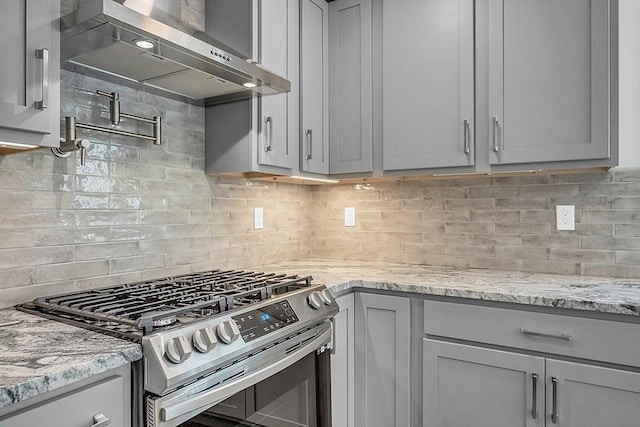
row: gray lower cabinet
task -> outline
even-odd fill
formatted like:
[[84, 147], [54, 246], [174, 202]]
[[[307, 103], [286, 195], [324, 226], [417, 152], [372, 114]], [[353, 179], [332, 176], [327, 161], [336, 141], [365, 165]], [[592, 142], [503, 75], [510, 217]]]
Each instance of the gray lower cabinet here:
[[424, 377], [423, 400], [423, 427], [471, 426], [480, 427], [549, 426], [554, 425], [572, 427], [637, 427], [640, 419], [640, 373], [534, 356], [467, 345], [423, 339], [423, 367]]
[[60, 6], [58, 1], [22, 0], [7, 0], [2, 2], [2, 13], [0, 13], [0, 65], [0, 145], [7, 143], [54, 147], [59, 146], [60, 110], [60, 53], [59, 26]]
[[374, 46], [374, 51], [380, 58], [375, 64], [382, 76], [382, 125], [383, 167], [384, 171], [462, 166], [472, 166], [474, 162], [474, 0], [386, 0], [374, 3], [374, 7], [381, 8], [381, 45]]
[[329, 44], [330, 63], [329, 78], [330, 92], [329, 96], [330, 104], [329, 122], [330, 126], [329, 142], [330, 148], [330, 174], [371, 172], [373, 168], [372, 112], [371, 23], [371, 0], [339, 0], [329, 3]]
[[548, 162], [608, 158], [610, 154], [610, 107], [616, 108], [610, 85], [611, 67], [616, 71], [616, 64], [612, 62], [610, 39], [611, 25], [611, 14], [615, 15], [615, 1], [589, 0], [568, 0], [548, 2], [528, 1], [488, 1], [489, 15], [489, 117], [481, 118], [490, 122], [490, 164], [501, 164]]
[[349, 294], [336, 298], [340, 310], [333, 320], [334, 328], [334, 346], [331, 356], [331, 367], [332, 425], [336, 427], [355, 427], [355, 420], [354, 401], [355, 393], [354, 389], [355, 375], [354, 371], [355, 365], [354, 353], [355, 349], [355, 336], [354, 293]]
[[328, 174], [329, 170], [329, 155], [328, 98], [329, 94], [328, 81], [328, 71], [329, 67], [328, 54], [328, 3], [324, 0], [300, 0], [300, 157], [300, 170], [306, 172]]
[[[296, 0], [276, 1], [262, 0], [258, 2], [245, 1], [211, 1], [206, 3], [207, 31], [214, 38], [221, 39], [239, 53], [255, 59], [267, 68], [292, 81], [292, 89], [290, 93], [273, 95], [219, 105], [208, 106], [205, 112], [206, 172], [214, 174], [248, 172], [282, 175], [291, 175], [297, 170], [298, 118], [298, 30], [299, 6]], [[232, 31], [219, 35], [227, 27], [218, 21], [225, 21], [229, 15], [242, 17], [237, 26], [247, 31]], [[257, 23], [256, 31], [249, 30]]]
[[[126, 427], [131, 426], [131, 393], [130, 364], [117, 369], [60, 389], [40, 395], [14, 405], [20, 407], [7, 415], [0, 415], [0, 425], [4, 427], [34, 427], [38, 426], [57, 427], [87, 427], [97, 425], [103, 426]], [[12, 405], [6, 409], [12, 410]]]
[[461, 426], [488, 427], [544, 426], [544, 358], [459, 344], [423, 339], [423, 427], [457, 427]]
[[355, 293], [355, 425], [373, 427], [408, 426], [410, 421], [410, 302], [409, 298], [363, 293]]
[[546, 393], [547, 425], [574, 427], [637, 427], [640, 423], [640, 373], [557, 360], [546, 359]]
[[449, 427], [466, 426], [483, 427], [542, 426], [589, 427], [638, 427], [640, 420], [640, 329], [636, 319], [608, 320], [576, 316], [560, 309], [551, 313], [525, 307], [496, 306], [448, 301], [425, 300], [423, 307], [423, 419], [425, 427]]

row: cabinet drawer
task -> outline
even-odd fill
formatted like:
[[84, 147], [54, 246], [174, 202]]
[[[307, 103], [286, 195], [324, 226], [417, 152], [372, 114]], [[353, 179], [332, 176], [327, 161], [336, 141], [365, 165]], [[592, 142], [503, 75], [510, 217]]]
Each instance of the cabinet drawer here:
[[0, 425], [15, 427], [33, 427], [37, 426], [58, 427], [88, 427], [100, 420], [94, 420], [94, 416], [101, 413], [111, 420], [110, 426], [129, 426], [129, 418], [125, 419], [124, 399], [123, 394], [124, 383], [122, 377], [116, 376], [51, 399], [12, 414], [5, 418], [0, 419]]
[[447, 337], [580, 358], [640, 367], [640, 325], [637, 324], [516, 310], [437, 301], [424, 301], [424, 334]]

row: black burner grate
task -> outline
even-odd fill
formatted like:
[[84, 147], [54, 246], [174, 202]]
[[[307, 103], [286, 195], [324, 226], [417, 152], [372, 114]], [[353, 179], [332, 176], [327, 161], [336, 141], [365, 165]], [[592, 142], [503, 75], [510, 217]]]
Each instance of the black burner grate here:
[[48, 297], [38, 298], [25, 308], [38, 311], [50, 317], [57, 317], [85, 324], [105, 332], [136, 339], [159, 329], [165, 329], [240, 307], [264, 300], [273, 296], [310, 286], [312, 278], [293, 275], [227, 270], [214, 270], [155, 280], [145, 281], [91, 290], [86, 290]]

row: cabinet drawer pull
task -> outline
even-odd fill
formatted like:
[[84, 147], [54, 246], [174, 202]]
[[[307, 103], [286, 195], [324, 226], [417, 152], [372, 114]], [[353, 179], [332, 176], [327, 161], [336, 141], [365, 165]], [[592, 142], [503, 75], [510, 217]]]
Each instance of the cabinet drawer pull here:
[[492, 128], [493, 132], [492, 133], [493, 151], [497, 153], [499, 150], [499, 146], [497, 142], [497, 129], [499, 125], [499, 121], [497, 117], [493, 115], [492, 120]]
[[470, 153], [469, 136], [469, 126], [470, 128], [469, 120], [465, 119], [464, 122], [464, 130], [463, 128], [464, 136], [464, 151], [465, 155]]
[[45, 48], [41, 49], [36, 49], [35, 54], [36, 58], [42, 59], [42, 63], [41, 92], [41, 100], [35, 102], [35, 108], [40, 110], [44, 110], [48, 108], [49, 96], [49, 50]]
[[565, 341], [572, 341], [572, 336], [566, 333], [563, 333], [558, 335], [541, 333], [539, 332], [530, 331], [524, 328], [521, 328], [520, 331], [523, 336], [535, 337], [553, 339]]
[[309, 143], [309, 149], [308, 153], [305, 157], [306, 160], [311, 160], [312, 158], [312, 131], [311, 129], [307, 129], [305, 132], [305, 134]]
[[537, 389], [538, 375], [534, 373], [532, 375], [532, 409], [531, 413], [533, 419], [537, 419], [538, 415], [537, 406]]
[[265, 152], [269, 152], [272, 151], [273, 126], [272, 116], [267, 116], [264, 121], [265, 121], [265, 128], [266, 128], [268, 124], [269, 129], [267, 134], [268, 136], [268, 142], [265, 147]]
[[111, 419], [107, 417], [102, 413], [99, 413], [93, 416], [93, 424], [89, 427], [103, 427], [107, 426], [111, 424]]
[[552, 382], [552, 410], [551, 417], [553, 424], [557, 424], [559, 419], [558, 412], [558, 404], [557, 406], [558, 398], [558, 378], [554, 377], [553, 376], [551, 380]]

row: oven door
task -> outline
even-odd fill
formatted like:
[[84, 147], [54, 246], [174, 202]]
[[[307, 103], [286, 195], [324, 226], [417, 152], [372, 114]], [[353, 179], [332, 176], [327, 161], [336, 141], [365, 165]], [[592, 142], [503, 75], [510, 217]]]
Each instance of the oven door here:
[[184, 423], [179, 427], [238, 427], [242, 426], [271, 427], [323, 427], [329, 425], [324, 421], [330, 418], [321, 416], [326, 406], [321, 403], [323, 398], [322, 393], [318, 387], [319, 383], [326, 383], [326, 379], [317, 377], [326, 369], [319, 366], [328, 360], [328, 352], [318, 354], [310, 354], [284, 370], [244, 390], [203, 412]]
[[[211, 375], [162, 397], [150, 396], [147, 400], [147, 427], [226, 427], [230, 426], [283, 427], [289, 426], [306, 427], [331, 427], [330, 390], [330, 352], [326, 351], [332, 335], [331, 320], [315, 329], [302, 333], [287, 341], [287, 349], [270, 348], [260, 354], [261, 369], [247, 369], [246, 363], [238, 363], [237, 372], [231, 369], [223, 374], [228, 379], [222, 380]], [[293, 348], [290, 341], [299, 341]]]

